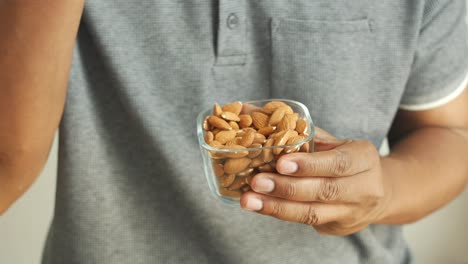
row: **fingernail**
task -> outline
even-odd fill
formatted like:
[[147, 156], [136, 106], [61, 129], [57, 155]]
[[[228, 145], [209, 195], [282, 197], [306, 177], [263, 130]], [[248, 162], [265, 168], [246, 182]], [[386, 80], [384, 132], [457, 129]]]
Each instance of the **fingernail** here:
[[249, 197], [251, 198], [248, 198], [246, 205], [244, 209], [246, 209], [252, 211], [256, 211], [261, 210], [263, 206], [263, 202], [259, 199], [254, 197]]
[[265, 177], [261, 177], [263, 178], [256, 179], [254, 184], [253, 187], [254, 190], [260, 192], [269, 192], [273, 191], [275, 185], [273, 181], [270, 179]]
[[288, 174], [295, 173], [298, 169], [298, 164], [292, 161], [286, 160], [282, 162], [281, 163], [279, 169], [280, 173], [284, 173]]

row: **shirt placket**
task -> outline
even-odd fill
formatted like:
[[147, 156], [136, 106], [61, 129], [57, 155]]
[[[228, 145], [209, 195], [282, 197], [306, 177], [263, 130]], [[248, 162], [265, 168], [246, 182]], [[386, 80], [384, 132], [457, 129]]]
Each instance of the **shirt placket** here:
[[219, 16], [217, 46], [216, 63], [215, 61], [216, 66], [243, 65], [245, 64], [246, 56], [245, 40], [246, 34], [246, 27], [245, 0], [219, 0]]

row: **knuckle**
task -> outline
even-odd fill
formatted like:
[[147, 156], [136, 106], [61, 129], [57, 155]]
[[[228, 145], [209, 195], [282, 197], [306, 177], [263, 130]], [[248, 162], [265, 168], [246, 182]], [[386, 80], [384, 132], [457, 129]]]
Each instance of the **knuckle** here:
[[375, 188], [370, 188], [368, 195], [365, 197], [369, 205], [375, 205], [379, 202], [385, 197], [385, 193], [384, 192], [383, 187], [373, 187]]
[[300, 220], [299, 218], [300, 223], [306, 224], [307, 225], [314, 226], [319, 224], [319, 217], [316, 212], [316, 211], [312, 206], [308, 206], [307, 211], [301, 215]]
[[323, 202], [330, 201], [334, 201], [338, 199], [341, 191], [341, 188], [337, 181], [333, 179], [325, 178], [321, 180], [321, 182], [317, 196], [319, 201], [325, 201]]
[[302, 166], [303, 167], [299, 169], [302, 171], [299, 171], [305, 173], [312, 175], [316, 175], [317, 173], [317, 167], [318, 165], [314, 162], [308, 161], [310, 162], [304, 162], [304, 164], [301, 164]]
[[351, 159], [348, 152], [343, 151], [335, 150], [336, 155], [334, 157], [332, 161], [332, 174], [335, 176], [344, 176], [350, 169], [352, 165]]
[[283, 216], [285, 211], [285, 210], [284, 206], [280, 203], [276, 202], [273, 202], [271, 206], [271, 211], [270, 215], [274, 217], [279, 218]]
[[369, 197], [365, 199], [364, 202], [362, 202], [363, 205], [368, 208], [373, 208], [377, 206], [378, 206], [379, 202], [379, 200], [374, 198], [375, 197]]
[[371, 193], [363, 197], [362, 205], [363, 203], [363, 205], [369, 207], [367, 208], [372, 208], [376, 207], [380, 204], [381, 204], [384, 199], [385, 198], [383, 193], [381, 193], [377, 190], [378, 191], [374, 190]]
[[296, 197], [297, 193], [297, 187], [295, 183], [287, 182], [289, 183], [284, 184], [283, 188], [280, 188], [280, 195], [285, 198], [288, 199], [290, 199]]

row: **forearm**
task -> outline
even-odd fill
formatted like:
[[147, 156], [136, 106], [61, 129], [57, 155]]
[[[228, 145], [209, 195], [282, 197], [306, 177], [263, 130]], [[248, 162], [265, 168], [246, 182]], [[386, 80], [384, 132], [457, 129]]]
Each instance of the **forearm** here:
[[428, 127], [415, 130], [398, 142], [392, 149], [391, 155], [382, 159], [385, 180], [387, 187], [387, 193], [390, 197], [387, 208], [380, 223], [387, 224], [402, 224], [415, 221], [443, 206], [463, 191], [468, 180], [468, 129], [455, 129]]
[[84, 0], [46, 0], [42, 1], [30, 0], [8, 0], [0, 2], [0, 214], [27, 189], [40, 171], [46, 159], [56, 129], [60, 120], [63, 109], [74, 42], [82, 11]]

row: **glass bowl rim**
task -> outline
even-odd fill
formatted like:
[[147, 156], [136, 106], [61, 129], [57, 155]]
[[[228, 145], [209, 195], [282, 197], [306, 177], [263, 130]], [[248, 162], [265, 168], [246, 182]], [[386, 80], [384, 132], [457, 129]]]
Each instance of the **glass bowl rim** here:
[[300, 141], [293, 144], [282, 145], [253, 148], [222, 149], [211, 146], [205, 142], [204, 135], [203, 123], [205, 118], [212, 109], [213, 107], [207, 108], [199, 113], [197, 119], [197, 134], [200, 146], [209, 151], [212, 151], [226, 153], [234, 153], [242, 151], [256, 151], [266, 149], [271, 149], [293, 147], [301, 145], [307, 142], [311, 141], [315, 134], [315, 129], [314, 124], [309, 112], [308, 108], [302, 103], [294, 100], [286, 99], [259, 99], [261, 100], [256, 100], [241, 102], [244, 103], [249, 103], [251, 104], [274, 101], [279, 101], [287, 103], [291, 105], [295, 105], [301, 109], [307, 122], [310, 127], [310, 133], [307, 137]]

